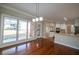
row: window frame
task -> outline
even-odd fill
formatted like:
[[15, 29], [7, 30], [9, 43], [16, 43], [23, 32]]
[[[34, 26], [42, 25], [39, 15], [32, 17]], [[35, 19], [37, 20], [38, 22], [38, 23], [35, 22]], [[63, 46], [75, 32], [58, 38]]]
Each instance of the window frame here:
[[[30, 39], [28, 39], [28, 23], [29, 21], [32, 22], [31, 19], [19, 17], [9, 14], [3, 13], [1, 13], [1, 17], [0, 22], [1, 20], [0, 32], [1, 30], [0, 36], [1, 40], [0, 38], [0, 48], [1, 48], [12, 45], [17, 44], [24, 42], [30, 41], [35, 39], [34, 38]], [[17, 34], [16, 38], [16, 41], [12, 41], [7, 43], [3, 43], [3, 35], [4, 29], [3, 31], [4, 27], [4, 17], [9, 17], [17, 19], [17, 29], [16, 33], [17, 31], [16, 36]], [[26, 19], [27, 25], [26, 29], [27, 31], [26, 35], [27, 33], [26, 38], [27, 39], [22, 40], [18, 40], [18, 30], [19, 20], [23, 19], [22, 20], [24, 19], [25, 21]]]

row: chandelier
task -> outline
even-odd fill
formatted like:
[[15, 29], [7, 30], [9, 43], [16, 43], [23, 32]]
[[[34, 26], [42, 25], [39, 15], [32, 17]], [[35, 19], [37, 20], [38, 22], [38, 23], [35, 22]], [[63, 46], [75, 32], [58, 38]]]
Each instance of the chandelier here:
[[40, 17], [39, 14], [39, 3], [36, 3], [36, 16], [31, 20], [34, 22], [43, 21], [43, 17]]

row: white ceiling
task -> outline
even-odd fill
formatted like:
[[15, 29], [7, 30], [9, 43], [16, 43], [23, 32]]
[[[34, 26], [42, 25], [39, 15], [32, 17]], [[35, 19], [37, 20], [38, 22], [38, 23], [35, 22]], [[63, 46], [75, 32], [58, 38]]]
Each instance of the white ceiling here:
[[[56, 21], [60, 21], [64, 20], [64, 17], [69, 17], [73, 19], [73, 18], [78, 17], [79, 17], [79, 4], [73, 4], [69, 3], [71, 4], [68, 4], [64, 3], [66, 4], [58, 3], [40, 3], [39, 6], [39, 12], [40, 16], [42, 16], [50, 20]], [[23, 11], [24, 11], [33, 15], [34, 17], [36, 14], [36, 4], [34, 3], [11, 3], [7, 4], [3, 4], [13, 8]]]

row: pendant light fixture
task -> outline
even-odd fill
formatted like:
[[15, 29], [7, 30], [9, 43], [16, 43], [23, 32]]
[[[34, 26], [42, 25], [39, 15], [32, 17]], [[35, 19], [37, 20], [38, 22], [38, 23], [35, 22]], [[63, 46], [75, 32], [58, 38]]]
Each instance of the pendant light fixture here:
[[36, 3], [36, 17], [31, 20], [34, 22], [43, 21], [43, 17], [39, 17], [39, 3]]

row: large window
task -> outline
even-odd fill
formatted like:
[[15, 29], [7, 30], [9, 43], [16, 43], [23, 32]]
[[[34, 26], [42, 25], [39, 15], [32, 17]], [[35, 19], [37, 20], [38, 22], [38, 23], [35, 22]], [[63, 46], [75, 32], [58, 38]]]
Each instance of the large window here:
[[17, 19], [8, 17], [4, 17], [4, 24], [3, 37], [3, 42], [5, 43], [13, 41], [16, 41], [16, 36], [17, 24]]
[[4, 36], [2, 36], [3, 40], [2, 39], [3, 43], [7, 43], [11, 42], [16, 41], [27, 39], [32, 39], [33, 35], [32, 31], [33, 33], [33, 27], [31, 22], [29, 21], [28, 23], [26, 19], [20, 19], [15, 17], [9, 16], [3, 16], [3, 31], [2, 29], [3, 33], [2, 35]]
[[19, 20], [19, 31], [18, 34], [19, 32], [18, 37], [19, 40], [26, 39], [27, 33], [27, 21]]

